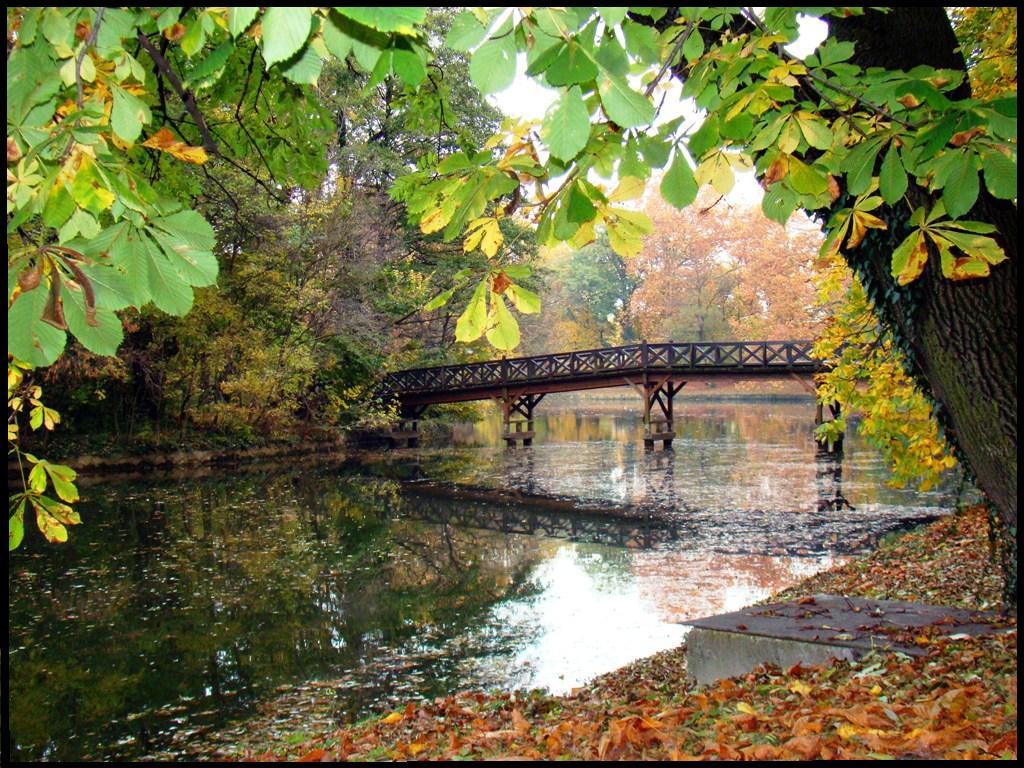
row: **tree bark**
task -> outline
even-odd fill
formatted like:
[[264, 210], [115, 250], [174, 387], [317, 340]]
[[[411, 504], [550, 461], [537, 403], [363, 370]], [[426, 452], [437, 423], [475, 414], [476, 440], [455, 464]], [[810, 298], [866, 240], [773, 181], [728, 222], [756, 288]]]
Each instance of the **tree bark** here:
[[[895, 226], [866, 240], [847, 257], [861, 276], [882, 317], [909, 354], [914, 374], [925, 382], [939, 407], [939, 417], [960, 457], [1011, 532], [1017, 527], [1017, 212], [1014, 203], [994, 199], [983, 191], [978, 203], [965, 218], [994, 224], [1009, 259], [994, 268], [988, 278], [954, 282], [942, 276], [937, 254], [932, 253], [923, 276], [905, 288], [898, 286], [890, 272], [892, 250], [906, 234]], [[864, 16], [832, 21], [831, 32], [838, 38], [856, 43], [854, 62], [863, 67], [877, 66], [907, 70], [919, 65], [966, 70], [947, 13], [941, 8], [900, 7], [885, 13], [869, 10]], [[900, 218], [891, 208], [882, 216], [891, 222]], [[926, 192], [921, 189], [918, 204], [926, 200]], [[970, 94], [966, 91], [953, 95], [961, 98]]]

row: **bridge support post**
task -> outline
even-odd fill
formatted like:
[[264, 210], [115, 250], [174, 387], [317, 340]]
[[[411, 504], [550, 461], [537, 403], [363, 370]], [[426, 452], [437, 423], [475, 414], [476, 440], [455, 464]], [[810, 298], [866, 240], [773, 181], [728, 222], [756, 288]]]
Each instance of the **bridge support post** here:
[[525, 448], [531, 445], [535, 436], [533, 416], [534, 409], [546, 395], [542, 394], [508, 395], [502, 396], [503, 428], [503, 438], [508, 448], [514, 448], [520, 440]]
[[418, 447], [420, 435], [418, 429], [418, 421], [426, 409], [426, 406], [403, 406], [399, 410], [399, 422], [387, 435], [391, 448], [401, 447], [403, 443], [409, 448]]
[[642, 385], [634, 385], [643, 398], [644, 408], [643, 416], [644, 426], [644, 445], [646, 450], [654, 450], [656, 440], [661, 440], [665, 449], [671, 448], [674, 433], [673, 398], [684, 386], [685, 382], [676, 383], [669, 378], [649, 382], [646, 376]]
[[[843, 449], [843, 441], [844, 435], [840, 434], [838, 438], [829, 446], [827, 441], [815, 439], [820, 448], [836, 453], [842, 453]], [[819, 426], [825, 422], [824, 415], [824, 408], [823, 404], [819, 402], [816, 406], [815, 425]], [[833, 421], [841, 416], [841, 406], [837, 403], [833, 403], [828, 406]]]

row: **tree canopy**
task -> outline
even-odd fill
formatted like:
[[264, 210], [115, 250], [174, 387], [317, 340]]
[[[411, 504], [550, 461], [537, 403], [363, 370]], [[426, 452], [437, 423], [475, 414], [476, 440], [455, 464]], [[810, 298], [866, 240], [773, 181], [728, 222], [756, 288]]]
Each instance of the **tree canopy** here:
[[[501, 224], [514, 216], [532, 221], [540, 244], [567, 242], [579, 248], [605, 232], [611, 247], [624, 257], [639, 254], [653, 223], [635, 204], [656, 172], [663, 199], [680, 209], [692, 203], [703, 185], [726, 194], [740, 171], [752, 168], [766, 189], [762, 211], [781, 224], [798, 208], [813, 212], [826, 223], [825, 255], [843, 254], [859, 271], [915, 370], [929, 381], [983, 486], [1015, 526], [1015, 394], [1010, 415], [1003, 372], [987, 374], [943, 351], [938, 316], [963, 317], [987, 288], [952, 292], [939, 284], [979, 281], [1000, 287], [1016, 271], [1016, 225], [1016, 94], [971, 93], [946, 15], [924, 10], [806, 9], [829, 23], [832, 35], [802, 59], [789, 50], [799, 33], [801, 9], [602, 7], [469, 9], [454, 18], [443, 42], [470, 57], [469, 76], [482, 93], [497, 94], [512, 83], [521, 56], [528, 75], [558, 95], [540, 123], [511, 120], [483, 146], [447, 154], [424, 150], [390, 191], [424, 232], [483, 255], [427, 306], [438, 309], [464, 287], [470, 298], [455, 327], [460, 341], [484, 337], [499, 350], [515, 347], [521, 337], [514, 313], [539, 309]], [[9, 353], [32, 365], [50, 365], [62, 351], [68, 332], [94, 353], [111, 354], [123, 338], [117, 310], [149, 303], [174, 316], [189, 311], [195, 289], [217, 281], [216, 232], [191, 202], [196, 189], [164, 169], [164, 157], [205, 167], [211, 157], [256, 179], [268, 192], [287, 199], [293, 184], [318, 184], [327, 170], [323, 136], [335, 127], [315, 93], [327, 58], [366, 74], [369, 87], [395, 82], [422, 91], [418, 114], [437, 117], [440, 101], [430, 87], [440, 39], [426, 27], [426, 8], [47, 8], [8, 10], [8, 123]], [[1015, 305], [1003, 306], [992, 337], [1016, 370]], [[978, 375], [990, 377], [996, 417], [977, 414]], [[686, 99], [703, 119], [661, 119], [666, 103]], [[974, 329], [954, 326], [957, 350], [977, 345]]]

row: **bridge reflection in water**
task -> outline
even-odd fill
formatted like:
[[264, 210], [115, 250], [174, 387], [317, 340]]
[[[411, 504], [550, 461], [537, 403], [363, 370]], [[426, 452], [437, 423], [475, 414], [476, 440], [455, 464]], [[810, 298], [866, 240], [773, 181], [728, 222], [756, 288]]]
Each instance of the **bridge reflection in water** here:
[[444, 485], [428, 482], [407, 482], [401, 516], [441, 525], [492, 530], [507, 534], [534, 535], [637, 549], [692, 547], [721, 554], [783, 556], [850, 555], [873, 549], [879, 539], [894, 531], [934, 519], [938, 515], [915, 518], [909, 521], [894, 520], [882, 521], [873, 517], [847, 523], [842, 535], [837, 535], [836, 512], [855, 509], [842, 493], [842, 456], [820, 448], [816, 457], [816, 501], [814, 510], [734, 509], [728, 513], [743, 522], [743, 535], [710, 538], [707, 517], [678, 500], [674, 476], [675, 461], [671, 453], [648, 454], [642, 476], [645, 489], [658, 504], [634, 504], [628, 506], [520, 492], [509, 492]]

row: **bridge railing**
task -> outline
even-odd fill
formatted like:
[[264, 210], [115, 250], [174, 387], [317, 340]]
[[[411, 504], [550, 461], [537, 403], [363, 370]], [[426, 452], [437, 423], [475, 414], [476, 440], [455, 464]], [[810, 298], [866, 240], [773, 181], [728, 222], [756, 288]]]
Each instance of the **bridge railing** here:
[[607, 373], [658, 370], [698, 373], [702, 371], [733, 372], [770, 369], [810, 371], [820, 370], [821, 362], [810, 356], [813, 342], [806, 340], [790, 341], [658, 343], [644, 343], [605, 348], [400, 371], [389, 375], [385, 385], [395, 393], [443, 390], [461, 390], [508, 384], [516, 384], [555, 379], [580, 378]]

